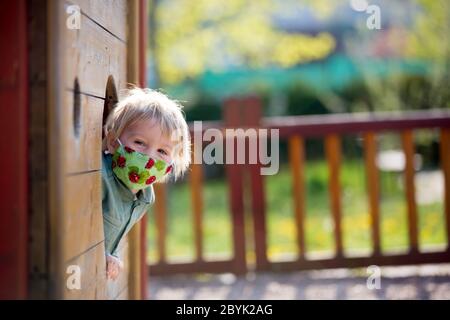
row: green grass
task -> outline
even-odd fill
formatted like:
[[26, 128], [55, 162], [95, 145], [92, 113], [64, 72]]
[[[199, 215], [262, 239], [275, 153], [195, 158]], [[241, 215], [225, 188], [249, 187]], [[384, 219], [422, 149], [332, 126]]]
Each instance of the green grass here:
[[[370, 219], [367, 201], [364, 165], [363, 160], [345, 160], [342, 165], [340, 177], [341, 187], [343, 242], [345, 250], [367, 250], [371, 249]], [[268, 252], [270, 258], [275, 258], [281, 254], [297, 254], [296, 241], [296, 231], [293, 213], [292, 188], [292, 180], [289, 167], [282, 166], [278, 174], [264, 177], [267, 210]], [[329, 208], [328, 189], [328, 169], [325, 161], [308, 161], [305, 168], [306, 190], [306, 204], [305, 239], [308, 252], [333, 250], [333, 224]], [[212, 259], [217, 256], [232, 255], [231, 224], [228, 189], [225, 180], [211, 180], [204, 183], [204, 240], [205, 256]], [[381, 174], [380, 184], [381, 194], [380, 208], [381, 212], [381, 239], [382, 250], [387, 251], [407, 248], [408, 242], [407, 231], [406, 208], [403, 186], [398, 175], [390, 174]], [[169, 259], [177, 257], [194, 259], [194, 242], [192, 228], [190, 193], [189, 186], [185, 183], [170, 185], [168, 196], [168, 207], [167, 254]], [[419, 223], [419, 237], [421, 246], [440, 245], [446, 242], [442, 201], [428, 205], [418, 205]], [[148, 259], [152, 263], [158, 259], [155, 240], [156, 229], [153, 214], [149, 214], [148, 223]], [[250, 199], [246, 195], [246, 208], [250, 208]]]

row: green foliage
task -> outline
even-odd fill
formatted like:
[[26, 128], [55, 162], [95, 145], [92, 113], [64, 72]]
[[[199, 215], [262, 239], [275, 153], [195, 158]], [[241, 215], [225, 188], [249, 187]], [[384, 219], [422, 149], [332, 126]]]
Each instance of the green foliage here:
[[298, 83], [290, 88], [288, 92], [288, 106], [287, 115], [301, 115], [322, 114], [326, 114], [330, 112], [326, 106], [321, 99], [321, 94], [306, 85], [302, 83]]
[[195, 105], [190, 108], [186, 109], [186, 120], [189, 122], [199, 120], [203, 121], [220, 120], [222, 119], [222, 110], [219, 104], [221, 102], [212, 100], [206, 96], [203, 98], [202, 96], [199, 100]]
[[[285, 8], [276, 1], [272, 0], [253, 1], [235, 0], [222, 1], [218, 0], [173, 0], [158, 2], [153, 8], [155, 15], [154, 35], [156, 39], [152, 54], [159, 71], [159, 77], [163, 85], [179, 83], [197, 77], [207, 70], [220, 71], [230, 67], [239, 67], [261, 68], [274, 65], [286, 68], [293, 66], [301, 62], [313, 61], [323, 59], [334, 51], [336, 44], [334, 37], [329, 32], [321, 32], [316, 35], [301, 34], [285, 32], [273, 24], [272, 17], [275, 13], [286, 15]], [[323, 4], [315, 6], [323, 12], [326, 8], [323, 1], [318, 1]], [[296, 8], [298, 4], [291, 2], [289, 7]]]

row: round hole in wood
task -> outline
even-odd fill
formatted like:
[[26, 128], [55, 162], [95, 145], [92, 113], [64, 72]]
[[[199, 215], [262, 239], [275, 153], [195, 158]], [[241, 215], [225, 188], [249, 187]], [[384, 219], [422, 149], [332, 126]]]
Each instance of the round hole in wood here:
[[[103, 112], [103, 120], [102, 124], [105, 125], [106, 120], [109, 114], [115, 106], [118, 101], [118, 99], [116, 87], [114, 79], [112, 75], [111, 74], [108, 78], [105, 93], [105, 100]], [[102, 136], [104, 137], [104, 131]]]

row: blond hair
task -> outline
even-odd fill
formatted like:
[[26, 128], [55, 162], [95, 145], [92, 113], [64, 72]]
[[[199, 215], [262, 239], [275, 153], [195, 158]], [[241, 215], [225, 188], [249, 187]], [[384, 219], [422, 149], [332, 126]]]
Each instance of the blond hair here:
[[[113, 141], [119, 137], [128, 126], [140, 120], [154, 119], [159, 124], [163, 135], [166, 135], [178, 143], [174, 149], [172, 174], [175, 180], [183, 175], [190, 165], [191, 159], [191, 145], [189, 129], [185, 119], [181, 104], [177, 101], [171, 99], [161, 92], [146, 88], [133, 87], [124, 91], [123, 95], [108, 116], [104, 128], [105, 137], [102, 144], [103, 150], [106, 150], [108, 141]], [[160, 181], [165, 182], [168, 176]]]

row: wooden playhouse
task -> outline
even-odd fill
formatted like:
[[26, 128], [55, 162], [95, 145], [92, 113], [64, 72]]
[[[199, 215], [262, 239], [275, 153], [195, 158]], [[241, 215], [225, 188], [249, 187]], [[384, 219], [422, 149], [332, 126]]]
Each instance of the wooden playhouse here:
[[145, 298], [146, 283], [145, 250], [141, 225], [137, 225], [119, 246], [126, 268], [117, 281], [106, 280], [102, 214], [101, 209], [101, 155], [102, 123], [117, 99], [118, 93], [130, 83], [143, 85], [145, 80], [146, 2], [142, 1], [109, 0], [33, 1], [1, 1], [2, 46], [0, 64], [0, 96], [2, 100], [0, 123], [7, 133], [1, 141], [1, 150], [7, 154], [0, 160], [4, 169], [1, 177], [0, 244], [0, 298], [24, 299], [28, 298], [47, 299], [136, 299]]

